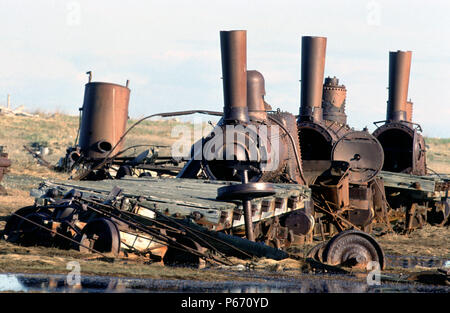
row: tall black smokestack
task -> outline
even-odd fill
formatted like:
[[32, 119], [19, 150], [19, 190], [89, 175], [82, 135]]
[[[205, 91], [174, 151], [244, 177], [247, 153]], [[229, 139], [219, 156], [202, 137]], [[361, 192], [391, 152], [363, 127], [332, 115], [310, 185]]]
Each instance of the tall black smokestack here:
[[317, 122], [322, 121], [322, 99], [326, 46], [327, 38], [321, 37], [303, 36], [302, 39], [301, 74], [301, 96], [300, 117], [300, 121], [306, 121], [311, 120]]
[[407, 120], [407, 101], [412, 52], [410, 51], [389, 52], [389, 93], [387, 107], [387, 113], [386, 120], [401, 121]]
[[221, 31], [220, 34], [223, 84], [224, 100], [224, 119], [225, 123], [246, 123], [249, 121], [247, 104], [247, 77], [246, 54], [246, 30], [235, 30], [233, 31]]

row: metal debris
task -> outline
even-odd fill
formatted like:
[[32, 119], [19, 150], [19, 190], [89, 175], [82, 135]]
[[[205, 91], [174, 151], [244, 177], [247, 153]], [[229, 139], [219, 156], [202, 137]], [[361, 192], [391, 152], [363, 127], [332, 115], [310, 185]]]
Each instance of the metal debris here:
[[[4, 175], [9, 172], [9, 167], [11, 166], [11, 162], [8, 158], [8, 153], [5, 152], [5, 148], [4, 146], [0, 146], [0, 183], [1, 183], [2, 180]], [[0, 191], [0, 195], [7, 195], [7, 192], [5, 188], [0, 184]]]

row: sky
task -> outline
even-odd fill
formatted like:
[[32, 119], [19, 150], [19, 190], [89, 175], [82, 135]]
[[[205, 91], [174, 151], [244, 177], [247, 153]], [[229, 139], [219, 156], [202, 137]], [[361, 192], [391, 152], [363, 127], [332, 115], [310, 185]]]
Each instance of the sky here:
[[300, 100], [300, 84], [301, 36], [327, 36], [325, 76], [336, 76], [347, 89], [346, 111], [349, 125], [357, 130], [367, 126], [372, 132], [375, 128], [372, 122], [386, 119], [389, 51], [413, 51], [408, 98], [413, 101], [413, 121], [421, 125], [425, 136], [450, 138], [450, 20], [448, 16], [450, 1], [387, 1], [383, 0], [299, 1], [278, 0], [176, 1], [124, 1], [44, 0], [38, 1], [0, 0], [0, 105], [5, 106], [8, 93], [13, 108], [22, 105], [29, 111], [56, 112], [76, 115], [83, 102], [84, 86], [88, 81], [87, 71], [92, 71], [94, 80], [125, 85], [129, 79], [131, 92], [128, 116], [135, 118], [162, 112], [198, 109], [221, 111], [223, 107], [219, 31], [224, 30], [247, 30], [247, 70], [259, 70], [264, 75], [266, 84], [266, 101], [274, 107], [298, 115]]

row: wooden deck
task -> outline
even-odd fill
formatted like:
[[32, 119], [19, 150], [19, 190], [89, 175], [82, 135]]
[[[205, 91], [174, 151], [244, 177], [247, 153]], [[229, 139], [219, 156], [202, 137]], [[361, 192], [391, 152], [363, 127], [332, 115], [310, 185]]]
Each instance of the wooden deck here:
[[378, 176], [382, 178], [386, 188], [390, 188], [402, 190], [409, 192], [424, 199], [431, 199], [435, 198], [448, 197], [448, 190], [436, 190], [436, 184], [445, 180], [448, 181], [448, 178], [441, 178], [433, 176], [420, 176], [408, 174], [381, 171]]
[[[42, 184], [39, 189], [33, 189], [31, 194], [38, 198], [45, 198], [44, 194], [51, 188], [56, 188], [64, 194], [73, 189], [81, 191], [84, 197], [96, 196], [101, 199], [105, 199], [114, 187], [120, 188], [125, 197], [136, 199], [141, 197], [141, 205], [148, 208], [155, 209], [164, 214], [181, 218], [190, 216], [195, 212], [201, 213], [201, 217], [196, 222], [213, 230], [220, 230], [244, 226], [244, 219], [241, 201], [222, 201], [216, 200], [218, 188], [236, 183], [193, 179], [161, 178], [141, 177], [143, 178], [126, 177], [119, 180], [87, 181], [47, 181]], [[251, 200], [254, 222], [255, 222], [284, 214], [291, 211], [303, 209], [311, 199], [311, 190], [306, 186], [291, 184], [275, 184], [276, 195]]]

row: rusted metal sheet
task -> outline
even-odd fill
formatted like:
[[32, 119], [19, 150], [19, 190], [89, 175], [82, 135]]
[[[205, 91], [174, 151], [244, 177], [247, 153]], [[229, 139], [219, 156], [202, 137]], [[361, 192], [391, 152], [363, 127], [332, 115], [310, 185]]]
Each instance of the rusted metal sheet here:
[[80, 147], [85, 157], [93, 159], [99, 159], [105, 157], [107, 153], [115, 154], [121, 150], [123, 146], [123, 141], [111, 152], [112, 148], [116, 145], [123, 134], [124, 134], [128, 117], [128, 108], [130, 93], [130, 89], [126, 86], [111, 83], [99, 82], [90, 82], [85, 85], [85, 92], [82, 110], [82, 117], [79, 142]]
[[325, 61], [326, 48], [327, 38], [323, 37], [303, 36], [302, 41], [301, 68], [301, 92], [300, 121], [311, 120], [317, 122], [322, 119], [322, 107], [321, 109], [322, 99], [323, 85]]
[[247, 53], [246, 30], [235, 30], [233, 31], [220, 31], [220, 38], [221, 47], [222, 69], [223, 89], [224, 97], [224, 120], [227, 122], [237, 121], [235, 122], [248, 122], [247, 95]]

